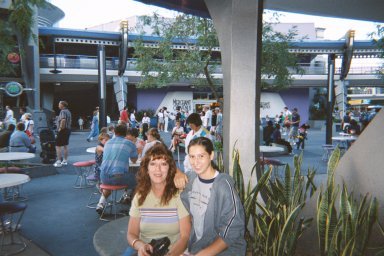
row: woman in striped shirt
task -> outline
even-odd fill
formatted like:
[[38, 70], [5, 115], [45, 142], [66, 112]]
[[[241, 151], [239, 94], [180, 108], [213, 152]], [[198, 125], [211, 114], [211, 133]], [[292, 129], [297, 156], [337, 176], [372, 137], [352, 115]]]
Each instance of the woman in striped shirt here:
[[171, 242], [167, 255], [181, 255], [186, 250], [190, 232], [191, 226], [190, 216], [180, 199], [180, 194], [173, 181], [176, 171], [176, 166], [171, 153], [162, 142], [151, 147], [142, 159], [140, 169], [137, 178], [136, 194], [133, 199], [130, 211], [130, 219], [128, 225], [127, 239], [129, 245], [124, 255], [129, 256], [133, 255], [146, 256], [151, 255], [153, 249], [149, 242], [153, 239], [158, 239], [164, 237], [168, 237]]

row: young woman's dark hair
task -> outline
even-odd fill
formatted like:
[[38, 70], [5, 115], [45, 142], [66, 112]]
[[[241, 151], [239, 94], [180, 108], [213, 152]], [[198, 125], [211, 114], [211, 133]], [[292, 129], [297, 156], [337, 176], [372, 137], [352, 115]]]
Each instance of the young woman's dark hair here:
[[131, 135], [136, 138], [139, 137], [139, 132], [137, 128], [129, 128], [127, 131], [127, 135]]
[[142, 137], [145, 142], [147, 139], [146, 131], [147, 132], [149, 128], [149, 127], [147, 123], [144, 123], [142, 126]]
[[163, 143], [156, 144], [148, 150], [142, 160], [140, 165], [140, 169], [136, 176], [137, 181], [136, 192], [139, 196], [139, 201], [138, 199], [139, 206], [142, 205], [145, 200], [151, 189], [151, 183], [150, 178], [148, 172], [148, 165], [151, 160], [162, 159], [166, 160], [169, 166], [169, 168], [166, 180], [166, 185], [161, 201], [161, 205], [167, 205], [170, 200], [177, 194], [178, 190], [175, 186], [173, 181], [176, 173], [176, 165], [171, 152], [167, 148]]
[[204, 147], [205, 151], [209, 154], [210, 154], [214, 151], [214, 147], [212, 141], [209, 139], [205, 137], [199, 137], [190, 141], [189, 145], [188, 146], [188, 152], [191, 146], [199, 145]]
[[161, 137], [159, 132], [157, 128], [152, 128], [148, 130], [147, 134], [149, 134], [153, 136], [156, 140], [161, 140]]
[[200, 115], [197, 113], [191, 113], [188, 117], [186, 121], [187, 124], [190, 124], [191, 123], [197, 126], [201, 126], [202, 125], [202, 121]]

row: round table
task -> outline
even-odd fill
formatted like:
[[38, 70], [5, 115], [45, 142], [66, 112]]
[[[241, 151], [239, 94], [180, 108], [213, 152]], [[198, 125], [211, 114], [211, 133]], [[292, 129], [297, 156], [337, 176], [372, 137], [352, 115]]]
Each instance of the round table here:
[[94, 154], [96, 150], [96, 147], [90, 147], [86, 149], [86, 152], [89, 153], [93, 153]]
[[275, 146], [259, 146], [259, 149], [261, 153], [272, 153], [283, 152], [284, 150], [284, 148]]
[[357, 139], [357, 136], [352, 136], [348, 135], [350, 136], [336, 136], [332, 137], [332, 140], [337, 141], [353, 141]]
[[30, 159], [35, 157], [35, 154], [31, 153], [23, 152], [3, 152], [5, 153], [0, 153], [0, 161], [8, 161], [21, 160]]
[[4, 173], [6, 174], [0, 174], [0, 189], [10, 187], [17, 186], [26, 183], [30, 181], [30, 177], [28, 175], [22, 174]]
[[332, 136], [332, 141], [333, 141], [337, 142], [338, 141], [340, 145], [344, 144], [346, 150], [347, 149], [348, 149], [350, 145], [350, 142], [357, 140], [358, 137], [356, 136], [334, 136], [333, 138]]

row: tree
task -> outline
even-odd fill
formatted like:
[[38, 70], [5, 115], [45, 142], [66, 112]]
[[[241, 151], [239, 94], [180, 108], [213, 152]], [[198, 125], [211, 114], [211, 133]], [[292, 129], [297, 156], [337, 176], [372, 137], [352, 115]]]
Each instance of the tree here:
[[[134, 55], [137, 59], [137, 69], [142, 72], [142, 78], [138, 86], [140, 88], [149, 88], [166, 86], [170, 83], [181, 82], [188, 82], [200, 87], [209, 87], [215, 99], [219, 99], [218, 89], [223, 85], [220, 79], [215, 78], [214, 74], [221, 62], [218, 38], [212, 20], [195, 16], [183, 14], [179, 15], [174, 19], [163, 18], [155, 13], [153, 16], [141, 16], [135, 29], [142, 35], [134, 42], [135, 51]], [[292, 77], [289, 72], [288, 67], [295, 67], [297, 70], [297, 60], [296, 56], [288, 51], [289, 43], [297, 35], [293, 29], [286, 34], [273, 31], [273, 22], [264, 22], [263, 30], [262, 73], [267, 79], [272, 79], [272, 83], [262, 82], [262, 89], [279, 89], [288, 87], [292, 82]], [[144, 40], [145, 31], [150, 30], [153, 35], [162, 38], [155, 42], [155, 47], [146, 47]]]
[[[382, 50], [380, 56], [382, 58], [384, 58], [384, 26], [380, 24], [377, 24], [376, 27], [376, 31], [369, 34], [369, 35], [373, 40], [378, 48]], [[384, 78], [384, 63], [381, 68], [381, 70], [378, 70], [379, 75], [383, 80]]]
[[23, 59], [25, 47], [31, 37], [35, 40], [37, 40], [37, 36], [32, 33], [32, 28], [35, 21], [33, 18], [33, 7], [43, 7], [47, 5], [46, 0], [12, 0], [9, 10], [4, 12], [5, 14], [0, 20], [0, 75], [9, 74], [15, 74], [14, 64], [11, 63], [7, 58], [9, 53], [15, 52], [15, 47], [21, 56], [22, 71], [25, 73], [25, 66], [23, 69]]

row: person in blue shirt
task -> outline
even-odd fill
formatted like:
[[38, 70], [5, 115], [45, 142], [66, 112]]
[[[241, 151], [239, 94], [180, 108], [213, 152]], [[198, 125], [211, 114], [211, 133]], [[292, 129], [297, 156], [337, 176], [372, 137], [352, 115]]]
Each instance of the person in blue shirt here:
[[[136, 183], [135, 174], [129, 172], [129, 160], [131, 160], [134, 164], [138, 158], [137, 150], [135, 144], [126, 139], [127, 127], [125, 124], [120, 124], [115, 127], [115, 136], [107, 142], [104, 147], [103, 160], [100, 169], [100, 179], [102, 184], [113, 185], [128, 185], [130, 189], [134, 190]], [[111, 193], [109, 190], [103, 189], [99, 202], [95, 210], [100, 214], [101, 214]]]

